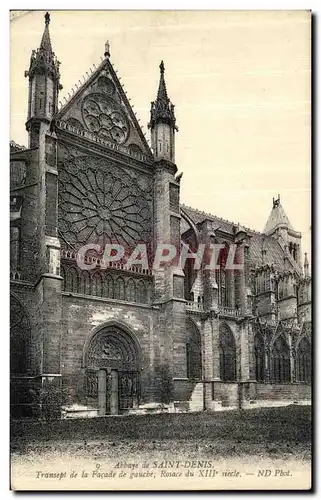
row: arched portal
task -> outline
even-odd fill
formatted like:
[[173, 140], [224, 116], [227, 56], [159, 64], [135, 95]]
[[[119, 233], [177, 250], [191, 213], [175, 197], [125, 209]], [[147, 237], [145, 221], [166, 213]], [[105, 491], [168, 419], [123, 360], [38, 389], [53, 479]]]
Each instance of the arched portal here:
[[85, 361], [87, 376], [87, 397], [93, 403], [98, 402], [100, 415], [109, 414], [118, 414], [130, 409], [138, 406], [139, 402], [139, 385], [140, 357], [137, 341], [131, 333], [125, 329], [117, 325], [108, 325], [96, 332], [91, 339], [85, 354]]

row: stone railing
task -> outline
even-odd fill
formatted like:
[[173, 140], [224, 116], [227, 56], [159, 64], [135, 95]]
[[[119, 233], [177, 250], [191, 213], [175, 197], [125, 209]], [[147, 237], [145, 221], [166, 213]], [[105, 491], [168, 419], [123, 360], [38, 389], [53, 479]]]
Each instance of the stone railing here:
[[238, 309], [230, 307], [219, 306], [219, 312], [221, 315], [234, 317], [243, 316], [243, 311], [240, 309]]
[[100, 137], [93, 133], [89, 131], [83, 129], [79, 129], [73, 126], [68, 123], [61, 120], [57, 120], [56, 125], [60, 128], [89, 140], [93, 141], [101, 145], [106, 146], [111, 149], [112, 149], [129, 156], [142, 161], [147, 161], [152, 159], [141, 153], [135, 152], [124, 146], [113, 143], [104, 138]]
[[202, 303], [201, 303], [190, 301], [189, 300], [186, 304], [186, 310], [191, 311], [197, 311], [201, 312], [204, 311], [204, 307]]
[[[113, 269], [124, 271], [137, 274], [144, 275], [152, 276], [152, 270], [143, 268], [140, 266], [129, 266], [124, 263], [119, 262], [115, 261], [115, 262], [112, 261], [107, 264], [105, 269], [103, 260], [92, 256], [85, 256], [84, 263], [88, 265], [96, 264], [97, 270], [101, 268], [106, 270]], [[61, 250], [61, 259], [76, 261], [77, 257], [77, 252], [73, 251], [65, 250]]]

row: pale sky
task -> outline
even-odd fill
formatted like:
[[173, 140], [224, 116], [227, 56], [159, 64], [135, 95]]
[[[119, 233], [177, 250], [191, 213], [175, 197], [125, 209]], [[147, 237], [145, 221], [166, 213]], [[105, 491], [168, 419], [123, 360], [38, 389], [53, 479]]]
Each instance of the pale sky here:
[[[262, 231], [272, 207], [272, 198], [281, 195], [281, 202], [294, 228], [302, 233], [302, 250], [310, 255], [311, 196], [310, 97], [310, 13], [302, 11], [51, 11], [50, 31], [53, 49], [61, 63], [61, 81], [64, 87], [60, 95], [60, 100], [70, 92], [72, 87], [94, 64], [98, 65], [103, 54], [105, 41], [110, 40], [111, 60], [117, 70], [129, 98], [148, 138], [147, 123], [149, 119], [150, 102], [155, 99], [158, 86], [160, 60], [164, 60], [166, 81], [169, 97], [174, 104], [179, 131], [176, 135], [176, 162], [179, 172], [184, 172], [181, 184], [181, 202], [251, 228]], [[23, 73], [28, 69], [31, 51], [39, 46], [44, 26], [44, 11], [32, 11], [11, 21], [11, 139], [27, 146], [26, 127], [28, 82]]]

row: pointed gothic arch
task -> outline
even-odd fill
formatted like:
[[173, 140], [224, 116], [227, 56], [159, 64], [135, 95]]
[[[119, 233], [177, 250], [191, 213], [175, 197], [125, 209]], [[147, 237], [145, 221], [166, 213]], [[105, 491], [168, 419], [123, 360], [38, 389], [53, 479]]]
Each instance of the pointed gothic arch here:
[[308, 339], [304, 336], [302, 337], [297, 346], [296, 353], [296, 373], [297, 381], [300, 382], [311, 383], [311, 345]]
[[255, 371], [256, 381], [259, 382], [263, 382], [265, 377], [265, 356], [264, 341], [263, 337], [261, 333], [256, 333], [255, 337], [254, 338], [254, 347], [255, 367]]
[[30, 342], [31, 344], [31, 329], [29, 315], [25, 307], [16, 295], [11, 293], [10, 296], [10, 370], [11, 374], [26, 374], [29, 370]]
[[76, 268], [71, 266], [66, 269], [65, 274], [65, 289], [68, 291], [76, 293], [79, 291], [79, 277], [78, 272]]
[[102, 294], [103, 290], [103, 282], [101, 274], [99, 271], [96, 271], [92, 276], [92, 287], [91, 294], [94, 296], [100, 297], [104, 294]]
[[84, 345], [83, 363], [86, 373], [86, 395], [92, 402], [96, 401], [99, 406], [100, 414], [116, 414], [137, 406], [139, 402], [140, 388], [141, 349], [134, 333], [123, 323], [116, 321], [111, 321], [103, 324], [93, 330]]
[[136, 288], [134, 280], [131, 278], [129, 278], [126, 284], [126, 300], [130, 302], [136, 302], [137, 298], [136, 297]]
[[124, 279], [120, 276], [116, 279], [115, 283], [114, 292], [114, 298], [117, 299], [121, 300], [125, 300], [125, 284]]
[[114, 281], [111, 275], [109, 274], [108, 273], [105, 277], [103, 287], [103, 296], [106, 297], [110, 298], [114, 298]]
[[225, 324], [221, 324], [219, 328], [219, 339], [220, 361], [220, 376], [221, 380], [226, 381], [236, 381], [236, 348], [234, 336], [229, 326]]
[[197, 326], [191, 318], [188, 318], [186, 322], [187, 337], [186, 340], [186, 370], [187, 378], [192, 379], [201, 379], [202, 375], [202, 347], [201, 336], [199, 330]]
[[271, 381], [278, 383], [287, 383], [291, 381], [290, 358], [290, 349], [288, 344], [282, 334], [276, 337], [271, 347]]
[[147, 301], [147, 295], [146, 286], [143, 280], [139, 280], [137, 284], [137, 302], [142, 303], [146, 303]]

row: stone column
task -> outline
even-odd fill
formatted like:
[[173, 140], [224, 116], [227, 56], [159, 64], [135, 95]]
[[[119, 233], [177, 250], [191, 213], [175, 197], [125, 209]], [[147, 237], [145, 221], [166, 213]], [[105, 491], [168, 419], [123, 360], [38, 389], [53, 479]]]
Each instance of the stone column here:
[[245, 321], [240, 324], [240, 340], [241, 362], [241, 382], [248, 381], [250, 378], [250, 366], [249, 343], [249, 331], [248, 333], [249, 326], [248, 321]]
[[[154, 255], [159, 244], [171, 244], [180, 245], [180, 223], [179, 206], [177, 214], [171, 216], [170, 197], [170, 185], [175, 182], [174, 176], [177, 170], [177, 166], [167, 160], [160, 160], [154, 163], [155, 168], [154, 185], [154, 238], [153, 247]], [[154, 292], [155, 302], [163, 302], [169, 299], [173, 296], [173, 265], [163, 266], [157, 269], [153, 269], [154, 280], [155, 284]]]
[[295, 363], [295, 357], [296, 353], [295, 350], [295, 346], [292, 340], [292, 338], [290, 334], [288, 334], [289, 343], [290, 347], [290, 379], [291, 383], [292, 383], [296, 382]]
[[269, 345], [265, 345], [265, 382], [270, 382], [271, 378], [271, 372], [270, 374], [271, 366], [271, 350]]
[[43, 301], [41, 306], [42, 312], [42, 323], [40, 327], [42, 331], [42, 347], [43, 351], [41, 372], [42, 384], [46, 391], [57, 395], [57, 405], [61, 405], [61, 348], [62, 326], [62, 279], [60, 275], [60, 242], [58, 236], [58, 179], [56, 146], [56, 138], [52, 135], [47, 134], [47, 127], [41, 124], [39, 146], [39, 174], [40, 180], [39, 213], [40, 263], [38, 285], [40, 287]]

